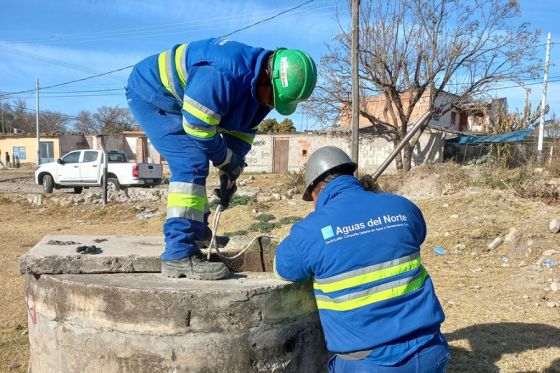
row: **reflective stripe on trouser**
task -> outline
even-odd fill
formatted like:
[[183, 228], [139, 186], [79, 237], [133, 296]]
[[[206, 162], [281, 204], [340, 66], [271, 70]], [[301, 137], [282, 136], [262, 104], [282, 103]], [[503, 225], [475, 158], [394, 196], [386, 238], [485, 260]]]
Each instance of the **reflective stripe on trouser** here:
[[167, 219], [174, 218], [184, 218], [203, 223], [205, 222], [204, 217], [209, 211], [208, 201], [205, 186], [191, 183], [181, 182], [170, 182], [168, 192]]
[[194, 241], [204, 237], [204, 230], [206, 226], [209, 213], [205, 189], [205, 185], [209, 167], [208, 158], [184, 132], [181, 113], [170, 113], [162, 111], [141, 99], [135, 92], [127, 91], [127, 95], [129, 106], [135, 118], [146, 133], [151, 143], [162, 156], [167, 160], [171, 173], [168, 203], [168, 216], [163, 228], [166, 244], [162, 259], [173, 260], [180, 259], [199, 251]]

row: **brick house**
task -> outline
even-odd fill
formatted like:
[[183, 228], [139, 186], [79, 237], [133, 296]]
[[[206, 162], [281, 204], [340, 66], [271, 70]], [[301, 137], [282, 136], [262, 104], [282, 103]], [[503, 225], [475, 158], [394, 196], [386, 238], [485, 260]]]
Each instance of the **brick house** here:
[[[507, 108], [507, 102], [505, 98], [500, 99], [495, 99], [490, 102], [482, 101], [475, 101], [453, 105], [452, 109], [446, 113], [440, 116], [434, 116], [430, 122], [431, 126], [457, 131], [472, 132], [486, 132], [490, 121], [489, 114], [492, 110], [492, 107], [505, 105]], [[390, 123], [393, 122], [387, 109], [387, 102], [383, 93], [378, 95], [365, 97], [361, 98], [367, 106], [369, 113]], [[415, 123], [428, 110], [430, 92], [426, 91], [415, 106], [411, 115], [411, 121]], [[340, 119], [340, 127], [345, 128], [351, 127], [351, 108], [346, 106], [342, 108], [342, 113]], [[457, 101], [458, 96], [447, 92], [441, 92], [436, 101], [436, 105], [444, 105], [448, 102]], [[360, 115], [359, 120], [359, 124], [360, 128], [372, 127], [371, 122], [366, 118]], [[402, 100], [406, 110], [408, 105], [410, 93], [403, 93]]]

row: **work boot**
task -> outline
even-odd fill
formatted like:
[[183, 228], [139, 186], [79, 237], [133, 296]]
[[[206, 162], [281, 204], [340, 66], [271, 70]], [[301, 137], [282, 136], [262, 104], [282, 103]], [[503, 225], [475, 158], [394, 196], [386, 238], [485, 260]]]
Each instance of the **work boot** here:
[[217, 280], [225, 278], [231, 274], [229, 270], [222, 262], [211, 262], [200, 252], [191, 256], [178, 260], [162, 260], [162, 267], [161, 272], [164, 276], [174, 278], [186, 277], [187, 278], [197, 280]]
[[[212, 236], [212, 231], [207, 225], [205, 228], [204, 234], [204, 238], [200, 240], [197, 240], [196, 243], [199, 248], [208, 248], [210, 244]], [[227, 245], [229, 241], [229, 237], [225, 236], [216, 236], [216, 241], [218, 248], [222, 248], [226, 246]]]

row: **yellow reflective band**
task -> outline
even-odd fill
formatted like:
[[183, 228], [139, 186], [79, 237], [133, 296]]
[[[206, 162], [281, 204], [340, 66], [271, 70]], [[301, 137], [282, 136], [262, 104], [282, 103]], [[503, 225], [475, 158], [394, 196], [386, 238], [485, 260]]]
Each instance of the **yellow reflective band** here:
[[205, 212], [205, 207], [208, 201], [206, 196], [202, 197], [188, 194], [180, 193], [169, 193], [168, 198], [167, 207], [176, 207], [191, 208], [201, 212]]
[[254, 139], [255, 135], [253, 133], [253, 135], [241, 132], [239, 131], [228, 130], [224, 131], [224, 134], [237, 138], [251, 145], [253, 144]]
[[158, 54], [158, 67], [161, 81], [163, 85], [177, 100], [181, 101], [181, 100], [175, 90], [172, 73], [171, 64], [170, 51], [166, 51]]
[[368, 273], [359, 275], [335, 282], [324, 284], [320, 284], [314, 281], [314, 288], [326, 293], [342, 290], [365, 284], [387, 278], [393, 276], [418, 268], [421, 263], [420, 257], [418, 257], [413, 260], [391, 267]]
[[186, 74], [184, 74], [184, 69], [182, 69], [182, 64], [185, 64], [184, 55], [186, 47], [186, 44], [182, 44], [176, 49], [175, 54], [175, 67], [177, 71], [180, 81], [182, 87], [185, 87], [186, 81]]
[[158, 67], [161, 81], [164, 86], [167, 90], [171, 90], [169, 88], [169, 82], [167, 74], [166, 65], [166, 56], [168, 52], [169, 51], [165, 51], [165, 52], [160, 53], [158, 57]]
[[423, 285], [427, 275], [427, 271], [422, 267], [420, 276], [414, 280], [406, 284], [381, 291], [358, 298], [338, 303], [331, 301], [317, 300], [317, 309], [339, 311], [347, 311], [362, 307], [370, 304], [398, 297], [413, 291], [419, 288]]
[[200, 138], [210, 138], [215, 136], [217, 132], [216, 128], [205, 129], [207, 128], [200, 127], [200, 129], [196, 128], [196, 127], [184, 122], [183, 124], [183, 128], [186, 133], [192, 136]]
[[219, 124], [220, 121], [205, 113], [199, 109], [189, 103], [185, 101], [183, 103], [183, 110], [187, 111], [189, 113], [203, 122], [208, 124], [211, 125], [215, 125]]

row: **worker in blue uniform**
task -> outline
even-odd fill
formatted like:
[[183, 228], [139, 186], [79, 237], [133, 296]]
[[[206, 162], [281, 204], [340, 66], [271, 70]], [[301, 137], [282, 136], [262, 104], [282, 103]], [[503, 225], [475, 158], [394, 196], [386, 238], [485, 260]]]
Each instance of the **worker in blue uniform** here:
[[303, 51], [279, 48], [274, 51], [254, 47], [225, 39], [208, 39], [177, 45], [164, 52], [148, 57], [135, 66], [128, 80], [127, 93], [128, 104], [134, 116], [158, 152], [167, 160], [171, 173], [167, 206], [167, 218], [163, 228], [165, 239], [165, 250], [162, 255], [162, 273], [170, 277], [184, 277], [207, 280], [222, 279], [230, 274], [224, 263], [207, 261], [199, 251], [199, 243], [209, 240], [212, 233], [208, 227], [209, 210], [205, 185], [209, 170], [209, 162], [219, 169], [220, 177], [219, 195], [228, 200], [235, 190], [232, 186], [243, 170], [245, 156], [250, 149], [259, 124], [274, 107], [282, 115], [293, 114], [298, 103], [310, 97], [316, 82], [316, 67], [310, 56]]
[[329, 146], [318, 149], [310, 156], [306, 168], [305, 177], [307, 186], [302, 199], [315, 202], [315, 211], [292, 227], [290, 234], [278, 247], [275, 255], [274, 270], [278, 277], [285, 280], [301, 282], [312, 278], [315, 296], [328, 350], [335, 354], [329, 363], [329, 372], [444, 372], [449, 358], [448, 346], [439, 328], [444, 319], [444, 313], [435, 293], [432, 281], [425, 268], [421, 265], [420, 247], [426, 237], [426, 226], [421, 211], [410, 201], [400, 196], [386, 193], [375, 193], [364, 190], [353, 174], [357, 166], [343, 150]]

